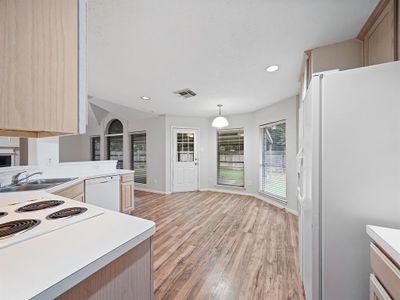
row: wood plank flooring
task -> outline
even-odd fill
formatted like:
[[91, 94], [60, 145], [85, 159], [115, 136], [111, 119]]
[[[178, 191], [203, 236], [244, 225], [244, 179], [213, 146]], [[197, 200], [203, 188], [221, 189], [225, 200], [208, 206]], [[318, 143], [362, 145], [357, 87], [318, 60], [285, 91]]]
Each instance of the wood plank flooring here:
[[293, 299], [304, 299], [302, 285], [299, 274], [297, 239], [297, 217], [253, 197], [211, 192], [198, 192], [164, 195], [135, 191], [135, 209], [132, 215], [156, 221], [156, 233], [154, 237], [154, 271], [155, 299], [266, 299], [270, 300]]

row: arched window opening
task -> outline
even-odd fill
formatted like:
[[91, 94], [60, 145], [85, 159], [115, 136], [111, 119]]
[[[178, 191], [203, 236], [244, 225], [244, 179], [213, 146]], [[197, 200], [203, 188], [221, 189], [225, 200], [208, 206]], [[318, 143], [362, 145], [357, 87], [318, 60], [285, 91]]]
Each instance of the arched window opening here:
[[121, 122], [119, 120], [115, 119], [111, 121], [108, 127], [108, 131], [107, 134], [123, 134], [123, 126]]

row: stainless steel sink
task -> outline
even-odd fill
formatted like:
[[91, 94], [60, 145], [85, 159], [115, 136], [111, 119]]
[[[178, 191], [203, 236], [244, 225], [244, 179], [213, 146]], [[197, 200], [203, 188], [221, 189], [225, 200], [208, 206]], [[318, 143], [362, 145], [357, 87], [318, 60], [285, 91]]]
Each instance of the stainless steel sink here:
[[10, 186], [0, 188], [0, 193], [13, 192], [30, 191], [35, 190], [46, 189], [52, 187], [50, 186], [54, 186], [54, 184], [50, 185], [51, 184], [22, 184], [24, 185]]
[[34, 185], [39, 185], [46, 184], [56, 185], [68, 182], [69, 181], [77, 179], [77, 177], [73, 178], [58, 178], [40, 179], [34, 180], [27, 183], [25, 184]]
[[0, 193], [12, 192], [31, 191], [35, 190], [48, 189], [67, 182], [70, 181], [77, 179], [77, 177], [73, 178], [59, 178], [39, 179], [35, 180], [26, 182], [27, 183], [22, 183], [17, 185], [13, 185], [7, 186], [0, 188]]

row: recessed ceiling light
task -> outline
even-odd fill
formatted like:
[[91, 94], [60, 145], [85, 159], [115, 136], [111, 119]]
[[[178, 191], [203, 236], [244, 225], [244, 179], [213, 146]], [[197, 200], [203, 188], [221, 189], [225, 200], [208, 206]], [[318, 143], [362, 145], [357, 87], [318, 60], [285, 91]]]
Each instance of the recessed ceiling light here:
[[145, 96], [144, 96], [139, 97], [143, 100], [151, 100], [151, 97]]
[[271, 73], [276, 71], [279, 70], [279, 66], [275, 65], [272, 65], [266, 68], [266, 71]]

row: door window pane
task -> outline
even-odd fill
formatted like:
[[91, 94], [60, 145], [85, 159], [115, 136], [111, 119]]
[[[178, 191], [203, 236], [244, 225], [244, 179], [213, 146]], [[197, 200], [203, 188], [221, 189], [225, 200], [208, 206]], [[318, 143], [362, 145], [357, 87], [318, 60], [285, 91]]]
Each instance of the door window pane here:
[[244, 187], [244, 129], [229, 129], [227, 130], [219, 130], [217, 134], [218, 144], [218, 174], [217, 183], [220, 185], [226, 185], [233, 186]]
[[281, 199], [286, 199], [286, 121], [276, 123], [265, 126], [261, 129], [263, 142], [262, 149], [261, 184], [260, 182], [261, 191]]
[[136, 183], [147, 184], [147, 161], [146, 138], [146, 132], [141, 132], [139, 133], [135, 133], [131, 135], [131, 156], [132, 154], [131, 163], [132, 161], [131, 169], [135, 170], [135, 174], [134, 178]]
[[193, 162], [194, 160], [194, 133], [177, 133], [177, 161], [180, 162]]

